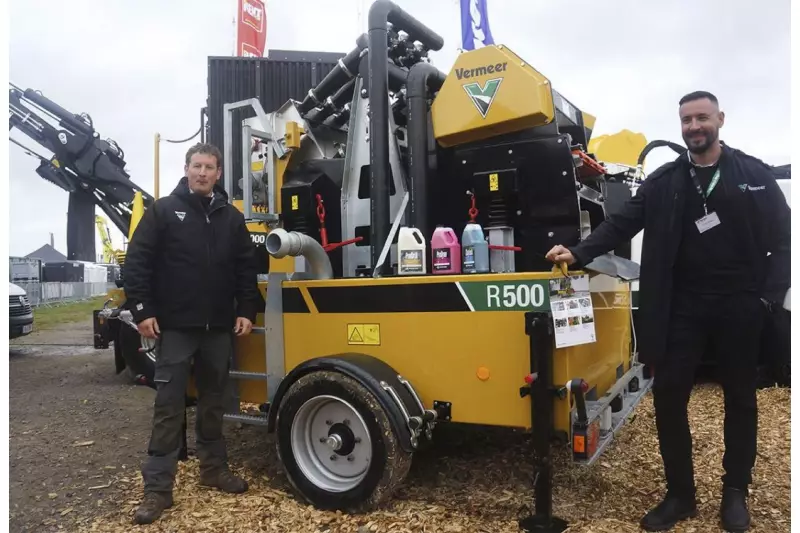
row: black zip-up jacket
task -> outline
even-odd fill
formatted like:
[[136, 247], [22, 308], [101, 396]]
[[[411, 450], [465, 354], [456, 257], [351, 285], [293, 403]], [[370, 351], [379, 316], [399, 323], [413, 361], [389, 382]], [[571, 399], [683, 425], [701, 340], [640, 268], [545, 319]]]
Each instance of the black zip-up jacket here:
[[[601, 224], [584, 241], [570, 249], [579, 267], [587, 265], [595, 258], [616, 248], [644, 230], [641, 256], [638, 342], [641, 362], [655, 364], [664, 357], [673, 289], [673, 267], [680, 244], [686, 194], [697, 194], [688, 177], [691, 164], [685, 152], [675, 160], [662, 166], [649, 176], [620, 210]], [[735, 233], [740, 236], [757, 281], [759, 296], [780, 306], [790, 285], [790, 209], [768, 165], [749, 155], [723, 144], [720, 160], [720, 184], [728, 200], [718, 210], [721, 218], [732, 221]]]
[[183, 177], [171, 195], [159, 199], [145, 212], [136, 229], [127, 251], [123, 268], [124, 287], [128, 306], [137, 322], [155, 316], [161, 329], [194, 328], [233, 328], [236, 317], [244, 317], [255, 323], [259, 298], [254, 247], [241, 212], [229, 203], [227, 193], [216, 184], [208, 210], [203, 204], [201, 198], [189, 191], [187, 178]]

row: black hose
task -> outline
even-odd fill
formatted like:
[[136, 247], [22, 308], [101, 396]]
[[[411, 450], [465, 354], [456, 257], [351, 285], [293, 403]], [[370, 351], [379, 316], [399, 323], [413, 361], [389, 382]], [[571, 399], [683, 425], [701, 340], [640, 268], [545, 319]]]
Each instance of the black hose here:
[[433, 236], [429, 223], [428, 196], [429, 191], [428, 182], [428, 162], [427, 158], [428, 140], [428, 105], [427, 101], [428, 89], [432, 93], [440, 89], [447, 76], [429, 63], [418, 63], [410, 68], [407, 85], [408, 119], [408, 138], [410, 181], [408, 211], [409, 226], [419, 228], [427, 242]]
[[311, 110], [316, 107], [324, 104], [326, 98], [333, 94], [340, 89], [350, 80], [355, 77], [357, 70], [359, 60], [367, 42], [362, 36], [357, 41], [357, 46], [352, 50], [343, 58], [338, 60], [337, 64], [323, 79], [316, 87], [310, 90], [305, 98], [298, 107], [299, 112], [304, 115]]
[[[370, 214], [371, 228], [370, 232], [371, 262], [374, 268], [378, 266], [381, 251], [389, 235], [390, 225], [390, 173], [388, 115], [389, 111], [388, 90], [388, 35], [387, 22], [392, 22], [396, 31], [405, 31], [410, 37], [419, 41], [433, 50], [439, 50], [443, 45], [443, 39], [389, 0], [376, 0], [372, 5], [368, 14], [369, 56], [370, 146]], [[388, 274], [391, 265], [385, 261], [375, 273], [379, 275]]]
[[645, 159], [649, 152], [656, 148], [667, 146], [680, 155], [687, 151], [686, 148], [674, 142], [661, 140], [654, 140], [647, 144], [640, 154], [637, 163], [638, 166], [643, 165]]

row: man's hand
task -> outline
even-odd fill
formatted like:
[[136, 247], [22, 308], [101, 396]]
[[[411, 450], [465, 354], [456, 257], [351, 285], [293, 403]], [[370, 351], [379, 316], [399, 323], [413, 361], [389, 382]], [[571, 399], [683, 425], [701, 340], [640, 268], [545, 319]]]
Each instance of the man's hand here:
[[246, 335], [250, 333], [252, 329], [252, 323], [249, 319], [242, 317], [237, 317], [235, 326], [234, 330], [237, 336], [241, 336]]
[[147, 338], [153, 339], [157, 339], [158, 335], [160, 335], [160, 329], [155, 316], [144, 320], [138, 324], [138, 329], [141, 335]]
[[565, 262], [569, 265], [573, 265], [576, 261], [572, 253], [565, 247], [561, 245], [555, 245], [546, 255], [546, 259], [552, 262], [556, 263], [560, 263]]

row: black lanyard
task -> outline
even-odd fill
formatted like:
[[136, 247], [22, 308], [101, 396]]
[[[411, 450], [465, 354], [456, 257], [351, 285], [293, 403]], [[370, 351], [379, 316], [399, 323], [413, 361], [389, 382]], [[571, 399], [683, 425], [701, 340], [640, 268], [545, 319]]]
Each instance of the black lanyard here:
[[707, 200], [719, 181], [720, 175], [719, 167], [715, 172], [707, 189], [704, 193], [697, 177], [695, 169], [691, 168], [689, 172], [698, 193], [703, 200], [703, 206], [705, 214], [708, 215], [707, 206]]

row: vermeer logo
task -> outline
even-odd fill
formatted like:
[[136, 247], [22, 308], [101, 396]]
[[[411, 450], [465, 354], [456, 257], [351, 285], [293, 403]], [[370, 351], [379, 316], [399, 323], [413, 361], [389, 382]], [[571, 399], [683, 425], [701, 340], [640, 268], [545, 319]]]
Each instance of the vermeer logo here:
[[483, 118], [485, 118], [492, 103], [497, 93], [500, 84], [503, 78], [495, 78], [487, 81], [483, 87], [476, 82], [465, 84], [463, 87]]
[[251, 2], [247, 0], [243, 0], [242, 5], [241, 21], [246, 24], [254, 28], [259, 33], [263, 32], [264, 28], [264, 12], [262, 7], [257, 3]]

